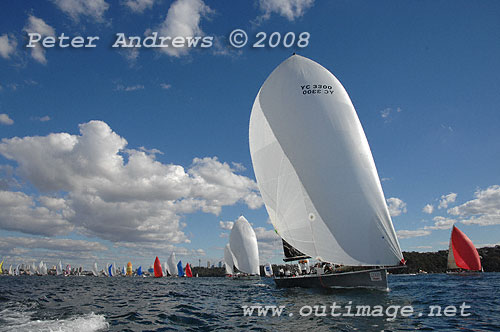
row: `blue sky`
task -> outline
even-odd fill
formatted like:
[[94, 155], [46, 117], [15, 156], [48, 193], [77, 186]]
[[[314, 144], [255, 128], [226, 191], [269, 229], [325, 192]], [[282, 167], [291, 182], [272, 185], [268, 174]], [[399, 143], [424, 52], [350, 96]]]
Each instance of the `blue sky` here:
[[[273, 69], [295, 51], [322, 64], [340, 79], [351, 98], [367, 135], [403, 250], [429, 251], [447, 248], [451, 225], [455, 223], [479, 246], [498, 243], [500, 232], [500, 78], [500, 3], [493, 1], [474, 3], [467, 1], [361, 1], [265, 0], [249, 2], [188, 0], [74, 1], [10, 1], [0, 5], [0, 256], [11, 263], [43, 259], [54, 263], [59, 260], [90, 266], [95, 260], [102, 264], [112, 261], [151, 265], [156, 254], [164, 261], [173, 249], [184, 262], [221, 260], [230, 222], [243, 215], [256, 227], [262, 259], [279, 262], [282, 255], [256, 188], [248, 145], [248, 125], [251, 108], [258, 89]], [[111, 48], [117, 33], [142, 37], [153, 31], [214, 37], [214, 47], [203, 49], [162, 50]], [[97, 47], [82, 49], [68, 48], [26, 49], [29, 31], [66, 36], [100, 36]], [[251, 48], [257, 32], [311, 33], [308, 47]], [[248, 32], [250, 44], [237, 50], [228, 44], [228, 35], [237, 27]]]

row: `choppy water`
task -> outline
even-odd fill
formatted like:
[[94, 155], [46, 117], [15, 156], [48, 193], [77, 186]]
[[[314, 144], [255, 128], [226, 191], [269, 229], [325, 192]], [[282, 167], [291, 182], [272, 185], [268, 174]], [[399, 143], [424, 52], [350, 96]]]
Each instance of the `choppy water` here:
[[[0, 277], [0, 331], [185, 331], [210, 330], [303, 331], [310, 328], [316, 331], [382, 331], [434, 330], [439, 331], [500, 331], [500, 273], [486, 273], [477, 276], [423, 275], [410, 276], [402, 275], [389, 275], [390, 291], [346, 290], [277, 289], [271, 279], [251, 280], [230, 280], [222, 278], [163, 279], [118, 277], [114, 278], [33, 276]], [[342, 307], [335, 312], [346, 314], [348, 305], [354, 308], [358, 305], [382, 305], [386, 311], [388, 307], [411, 305], [416, 313], [409, 317], [385, 315], [381, 317], [332, 317], [330, 307], [333, 302]], [[286, 306], [281, 316], [244, 316], [242, 305], [271, 305]], [[470, 316], [428, 316], [430, 305], [456, 306], [459, 314], [463, 301], [470, 307], [463, 311]], [[326, 316], [309, 315], [308, 305], [314, 310], [315, 304], [320, 309], [326, 305]]]

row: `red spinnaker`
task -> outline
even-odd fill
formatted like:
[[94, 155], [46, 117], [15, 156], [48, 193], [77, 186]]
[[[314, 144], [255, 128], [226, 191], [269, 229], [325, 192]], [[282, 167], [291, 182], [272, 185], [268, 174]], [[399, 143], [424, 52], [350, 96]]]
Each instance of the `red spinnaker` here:
[[451, 235], [452, 242], [453, 254], [455, 261], [456, 265], [460, 268], [468, 270], [479, 271], [481, 270], [481, 264], [479, 255], [475, 247], [472, 242], [464, 233], [454, 226], [453, 225], [452, 236]]
[[193, 276], [192, 273], [189, 263], [186, 264], [185, 273], [186, 277], [191, 277]]
[[159, 277], [163, 277], [163, 274], [161, 265], [160, 261], [157, 256], [154, 263], [154, 276], [158, 278]]

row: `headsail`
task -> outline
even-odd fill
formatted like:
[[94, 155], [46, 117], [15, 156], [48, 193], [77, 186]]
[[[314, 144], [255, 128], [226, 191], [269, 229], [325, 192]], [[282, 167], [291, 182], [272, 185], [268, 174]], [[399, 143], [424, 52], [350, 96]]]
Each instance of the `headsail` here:
[[172, 276], [176, 276], [177, 267], [176, 262], [176, 257], [174, 252], [172, 252], [167, 262], [168, 266], [169, 274]]
[[160, 261], [158, 257], [156, 257], [154, 264], [154, 276], [158, 278], [159, 277], [163, 277], [163, 273]]
[[225, 245], [224, 252], [224, 258], [226, 275], [233, 275], [234, 273], [233, 267], [234, 265], [233, 259], [233, 255], [231, 252], [230, 246], [229, 243]]
[[386, 203], [373, 158], [365, 135], [352, 103], [341, 83], [327, 70], [316, 62], [301, 56], [293, 55], [276, 68], [264, 83], [255, 100], [250, 120], [249, 137], [250, 149], [255, 175], [270, 218], [279, 235], [295, 248], [307, 255], [325, 261], [349, 265], [398, 265], [403, 258]]
[[255, 233], [248, 221], [241, 215], [234, 224], [230, 234], [230, 248], [233, 255], [234, 264], [238, 270], [246, 273], [259, 275], [259, 256], [257, 240]]
[[178, 275], [179, 277], [183, 277], [184, 275], [184, 271], [182, 263], [182, 261], [179, 261], [177, 265]]
[[457, 269], [459, 268], [467, 270], [478, 271], [482, 270], [480, 258], [477, 250], [470, 239], [461, 231], [455, 226], [453, 226], [450, 241], [448, 257], [448, 269]]

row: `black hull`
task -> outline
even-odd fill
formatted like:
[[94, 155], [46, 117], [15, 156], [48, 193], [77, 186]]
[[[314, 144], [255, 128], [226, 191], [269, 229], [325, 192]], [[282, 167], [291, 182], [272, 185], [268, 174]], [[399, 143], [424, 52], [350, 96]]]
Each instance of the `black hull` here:
[[345, 272], [319, 275], [315, 274], [304, 275], [295, 277], [275, 277], [274, 280], [278, 288], [283, 288], [299, 287], [308, 288], [367, 288], [387, 290], [388, 289], [387, 278], [387, 273], [386, 269], [373, 269], [371, 270], [367, 270], [351, 272]]

